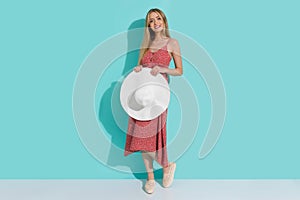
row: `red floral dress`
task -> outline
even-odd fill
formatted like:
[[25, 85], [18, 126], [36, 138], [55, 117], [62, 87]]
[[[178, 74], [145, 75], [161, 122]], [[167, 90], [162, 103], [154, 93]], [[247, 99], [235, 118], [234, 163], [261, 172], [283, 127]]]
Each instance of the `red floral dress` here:
[[[140, 121], [133, 118], [129, 117], [128, 127], [126, 139], [125, 150], [124, 155], [126, 156], [134, 152], [141, 151], [152, 152], [156, 152], [156, 160], [161, 166], [166, 167], [168, 166], [167, 148], [166, 141], [166, 128], [167, 112], [167, 108], [161, 115], [156, 118], [152, 120], [146, 121]], [[167, 50], [167, 45], [170, 39], [169, 39], [166, 45], [154, 52], [151, 52], [150, 49], [145, 53], [141, 61], [142, 66], [152, 68], [157, 65], [161, 67], [165, 67], [168, 68], [171, 60], [171, 56]], [[167, 74], [162, 75], [168, 80]]]

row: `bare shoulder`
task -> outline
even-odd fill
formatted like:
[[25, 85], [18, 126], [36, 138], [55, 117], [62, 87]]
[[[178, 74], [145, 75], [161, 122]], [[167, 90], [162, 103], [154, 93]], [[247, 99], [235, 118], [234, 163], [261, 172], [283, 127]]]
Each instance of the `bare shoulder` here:
[[177, 52], [180, 48], [178, 41], [174, 38], [170, 38], [169, 42], [168, 43], [168, 49], [172, 50], [170, 51], [172, 52], [176, 51]]
[[174, 38], [170, 38], [169, 41], [170, 48], [171, 47], [179, 46], [179, 45], [178, 41]]

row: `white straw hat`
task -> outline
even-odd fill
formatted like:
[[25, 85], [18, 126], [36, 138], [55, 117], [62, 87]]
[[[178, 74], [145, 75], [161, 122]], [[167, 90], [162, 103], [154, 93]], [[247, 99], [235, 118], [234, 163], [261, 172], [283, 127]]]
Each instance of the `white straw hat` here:
[[121, 87], [120, 94], [120, 98], [121, 104], [123, 108], [127, 113], [131, 117], [138, 120], [143, 121], [151, 120], [157, 117], [164, 112], [167, 108], [169, 103], [170, 97], [170, 91], [168, 83], [166, 79], [160, 74], [154, 75], [150, 74], [151, 68], [141, 68], [143, 69], [139, 72], [132, 71], [124, 80]]

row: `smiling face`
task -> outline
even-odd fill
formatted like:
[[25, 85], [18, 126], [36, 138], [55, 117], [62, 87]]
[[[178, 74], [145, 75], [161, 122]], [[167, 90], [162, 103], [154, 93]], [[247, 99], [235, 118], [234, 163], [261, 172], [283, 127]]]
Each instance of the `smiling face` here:
[[159, 13], [155, 12], [152, 12], [149, 14], [148, 25], [151, 29], [151, 30], [155, 32], [159, 32], [163, 30], [165, 28], [165, 24], [163, 18]]

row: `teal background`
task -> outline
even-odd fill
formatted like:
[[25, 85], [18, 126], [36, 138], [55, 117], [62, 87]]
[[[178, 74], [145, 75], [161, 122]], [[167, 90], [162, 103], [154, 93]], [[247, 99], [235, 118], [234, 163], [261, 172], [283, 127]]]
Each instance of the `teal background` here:
[[[221, 137], [213, 151], [203, 160], [198, 159], [199, 148], [203, 140], [209, 117], [203, 118], [205, 122], [191, 146], [179, 160], [176, 178], [184, 178], [231, 179], [300, 178], [299, 143], [300, 139], [299, 118], [300, 108], [299, 81], [300, 63], [299, 59], [300, 31], [298, 23], [300, 17], [299, 4], [296, 0], [278, 1], [206, 1], [132, 0], [128, 1], [112, 0], [103, 2], [97, 1], [44, 1], [8, 1], [0, 3], [1, 36], [0, 41], [0, 86], [1, 90], [0, 117], [0, 179], [42, 179], [89, 178], [93, 179], [120, 178], [135, 178], [132, 174], [119, 172], [106, 167], [93, 158], [83, 146], [76, 131], [72, 111], [72, 95], [75, 78], [82, 62], [97, 45], [113, 35], [127, 30], [134, 21], [142, 19], [150, 8], [155, 7], [161, 8], [167, 15], [170, 28], [188, 35], [205, 48], [216, 64], [224, 81], [227, 98], [227, 113], [225, 125]], [[205, 115], [205, 106], [210, 100], [204, 98], [201, 107]], [[198, 92], [206, 96], [206, 88], [202, 87], [203, 91]], [[197, 80], [190, 75], [192, 82]], [[189, 69], [185, 69], [188, 78]]]

